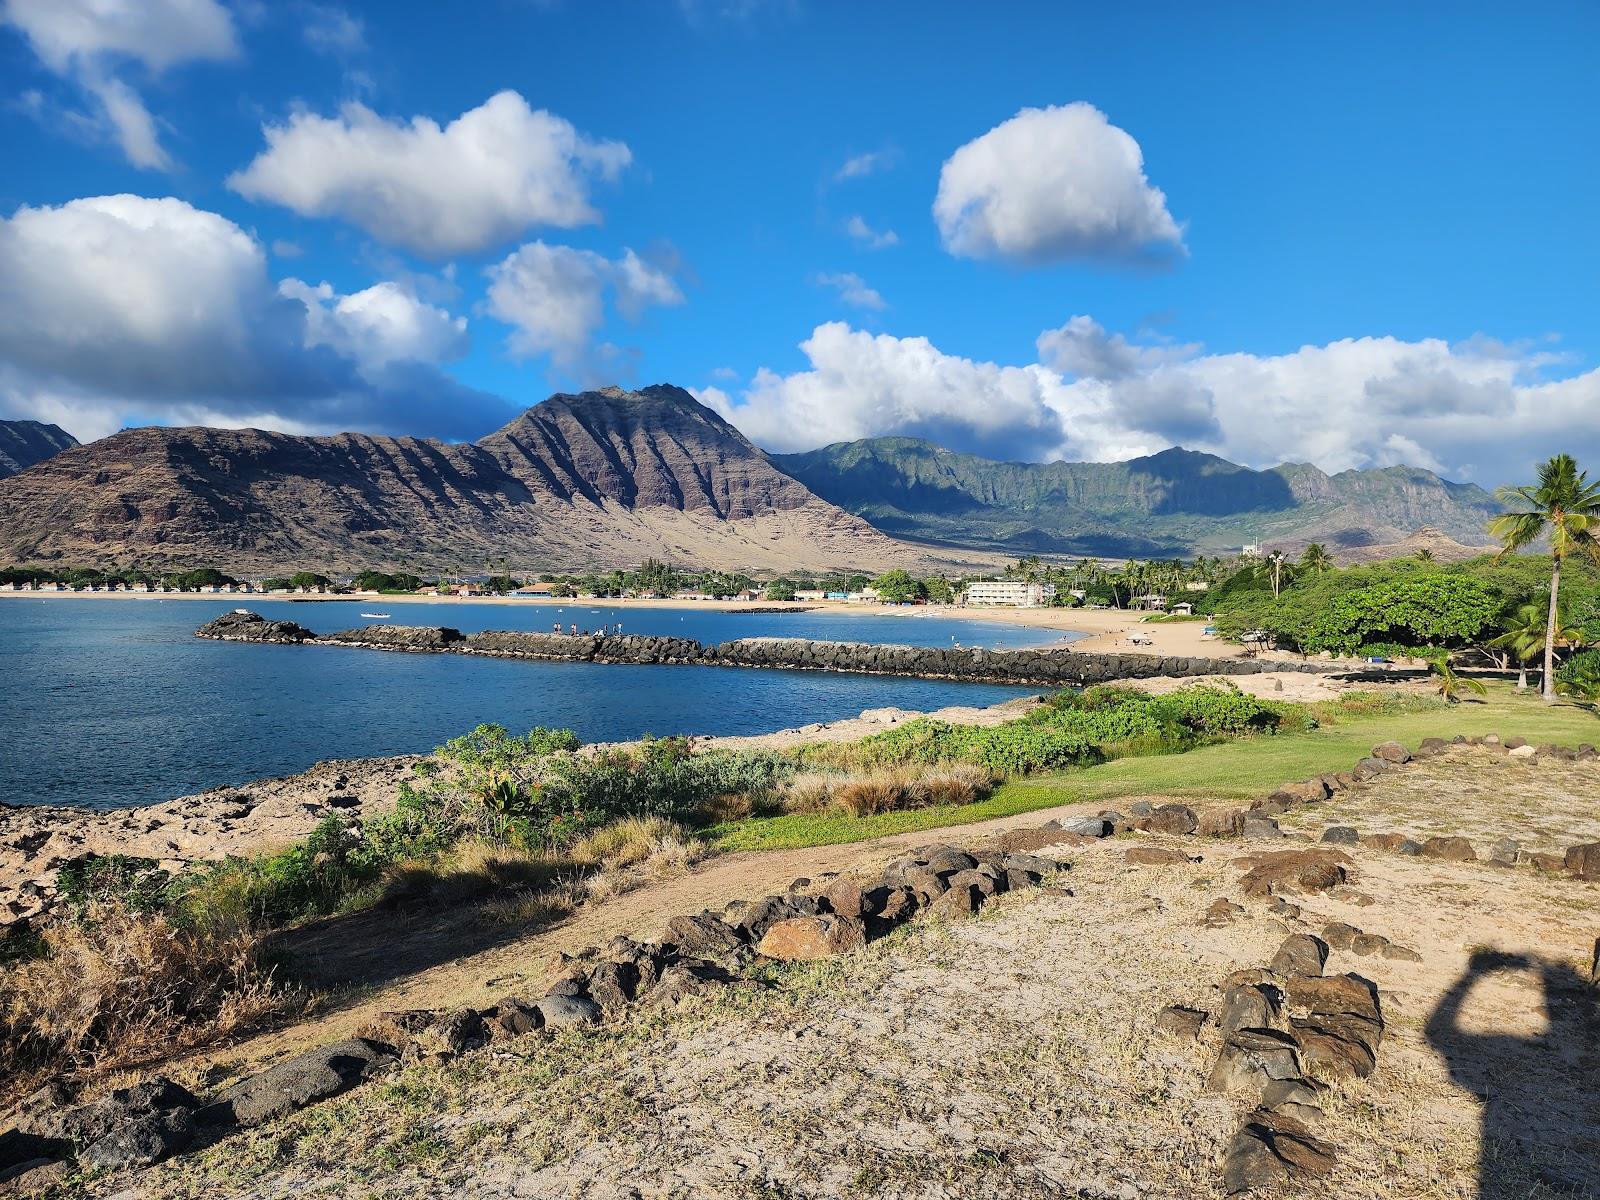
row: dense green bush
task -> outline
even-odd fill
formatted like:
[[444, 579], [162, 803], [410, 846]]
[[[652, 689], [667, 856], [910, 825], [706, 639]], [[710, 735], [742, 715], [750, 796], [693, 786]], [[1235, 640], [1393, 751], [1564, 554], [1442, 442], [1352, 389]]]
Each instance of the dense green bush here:
[[1396, 647], [1454, 647], [1468, 644], [1491, 631], [1504, 609], [1504, 597], [1486, 583], [1463, 572], [1404, 561], [1332, 572], [1302, 580], [1274, 599], [1269, 593], [1245, 593], [1219, 612], [1216, 623], [1223, 635], [1237, 637], [1256, 628], [1270, 634], [1279, 645], [1314, 654], [1325, 650], [1348, 655], [1364, 645], [1386, 643]]
[[1172, 753], [1208, 741], [1277, 728], [1281, 718], [1275, 707], [1228, 687], [1196, 687], [1157, 697], [1135, 689], [1101, 686], [1080, 693], [1062, 692], [1022, 719], [993, 727], [959, 726], [923, 717], [846, 747], [820, 747], [809, 755], [818, 762], [834, 760], [865, 767], [958, 761], [978, 764], [1001, 776], [1027, 774], [1085, 764], [1134, 753]]
[[1600, 647], [1579, 651], [1560, 664], [1555, 671], [1555, 679], [1558, 690], [1580, 699], [1592, 701], [1600, 700]]

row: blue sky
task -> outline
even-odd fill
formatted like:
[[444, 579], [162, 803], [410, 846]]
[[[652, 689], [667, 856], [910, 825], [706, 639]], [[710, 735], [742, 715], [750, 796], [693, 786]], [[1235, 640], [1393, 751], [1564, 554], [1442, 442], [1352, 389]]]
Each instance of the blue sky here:
[[[862, 435], [906, 433], [1005, 458], [1118, 458], [1181, 442], [1258, 466], [1307, 459], [1331, 470], [1406, 462], [1494, 485], [1557, 449], [1599, 450], [1600, 328], [1596, 291], [1600, 10], [1593, 5], [1427, 6], [842, 4], [805, 0], [483, 0], [479, 4], [229, 3], [216, 0], [0, 0], [0, 302], [0, 414], [56, 420], [85, 438], [146, 421], [474, 437], [559, 388], [669, 381], [691, 388], [765, 446], [783, 451]], [[173, 206], [91, 203], [122, 194]]]

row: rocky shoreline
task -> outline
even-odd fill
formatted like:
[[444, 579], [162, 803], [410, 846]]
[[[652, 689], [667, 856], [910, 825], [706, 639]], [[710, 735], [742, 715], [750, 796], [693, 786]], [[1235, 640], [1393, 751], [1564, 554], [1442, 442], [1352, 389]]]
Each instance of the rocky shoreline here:
[[195, 635], [207, 639], [262, 643], [331, 646], [419, 653], [455, 653], [519, 659], [606, 663], [703, 665], [826, 671], [1036, 686], [1084, 686], [1117, 680], [1162, 677], [1237, 676], [1286, 671], [1324, 673], [1346, 670], [1333, 664], [1122, 653], [1087, 653], [1065, 648], [1002, 650], [822, 641], [793, 638], [747, 638], [707, 645], [690, 639], [647, 635], [581, 635], [504, 631], [465, 634], [453, 628], [376, 625], [320, 635], [296, 623], [270, 620], [240, 609], [201, 626]]
[[[394, 809], [402, 783], [414, 778], [414, 767], [431, 756], [414, 754], [321, 762], [297, 774], [220, 787], [135, 808], [101, 811], [81, 807], [8, 804], [0, 800], [0, 929], [47, 912], [58, 902], [57, 874], [62, 866], [85, 854], [124, 854], [153, 860], [173, 874], [197, 863], [270, 851], [303, 838], [325, 817], [336, 814], [355, 823]], [[761, 734], [689, 738], [695, 748], [784, 749], [809, 741], [859, 738], [928, 714], [956, 724], [991, 725], [1021, 717], [1037, 703], [1037, 697], [1024, 697], [984, 708], [954, 706], [931, 714], [896, 708], [865, 709], [858, 717]], [[605, 743], [604, 748], [618, 748], [632, 743]]]

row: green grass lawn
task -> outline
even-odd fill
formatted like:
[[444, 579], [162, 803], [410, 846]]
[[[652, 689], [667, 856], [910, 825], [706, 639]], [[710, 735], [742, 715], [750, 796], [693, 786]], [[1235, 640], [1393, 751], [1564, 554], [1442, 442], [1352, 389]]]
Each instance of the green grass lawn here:
[[1600, 743], [1600, 719], [1588, 709], [1565, 703], [1547, 707], [1534, 695], [1518, 696], [1509, 685], [1494, 685], [1487, 697], [1410, 712], [1328, 716], [1315, 731], [1252, 737], [1179, 754], [1122, 759], [1055, 775], [1018, 779], [1005, 783], [988, 799], [978, 804], [921, 809], [862, 818], [836, 815], [791, 815], [731, 822], [706, 831], [719, 850], [787, 849], [854, 842], [896, 833], [966, 824], [1073, 803], [1094, 802], [1104, 805], [1127, 796], [1166, 795], [1181, 798], [1247, 799], [1265, 795], [1284, 783], [1350, 767], [1380, 741], [1396, 740], [1413, 747], [1426, 737], [1497, 733], [1503, 737], [1520, 736], [1533, 743]]

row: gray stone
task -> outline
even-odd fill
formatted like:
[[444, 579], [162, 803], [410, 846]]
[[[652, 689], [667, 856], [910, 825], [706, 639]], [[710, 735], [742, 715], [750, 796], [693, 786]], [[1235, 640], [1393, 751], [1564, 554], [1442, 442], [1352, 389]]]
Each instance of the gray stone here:
[[1412, 756], [1407, 748], [1402, 744], [1396, 741], [1387, 741], [1374, 747], [1371, 756], [1391, 764], [1403, 764], [1409, 762]]
[[1509, 867], [1515, 866], [1519, 860], [1522, 847], [1519, 841], [1510, 837], [1502, 837], [1493, 843], [1489, 851], [1489, 861], [1495, 865]]
[[1206, 1086], [1207, 1090], [1216, 1092], [1259, 1091], [1271, 1080], [1296, 1080], [1302, 1077], [1296, 1042], [1290, 1036], [1276, 1031], [1260, 1029], [1240, 1029], [1228, 1036]]
[[396, 1062], [394, 1049], [359, 1036], [301, 1053], [227, 1089], [199, 1115], [207, 1123], [234, 1123], [248, 1128], [338, 1094], [354, 1086]]
[[1255, 1029], [1269, 1027], [1278, 1009], [1275, 990], [1259, 984], [1236, 984], [1226, 988], [1219, 1024], [1224, 1033], [1229, 1034], [1242, 1029]]
[[1113, 823], [1101, 817], [1080, 817], [1067, 820], [1062, 826], [1063, 832], [1073, 834], [1098, 838], [1109, 836], [1114, 830]]
[[576, 1025], [591, 1025], [599, 1023], [602, 1014], [599, 1005], [592, 1000], [582, 997], [558, 996], [546, 996], [535, 1004], [546, 1028], [557, 1028]]
[[1278, 839], [1285, 836], [1274, 817], [1257, 815], [1252, 812], [1245, 815], [1241, 824], [1241, 836], [1246, 839]]
[[1359, 832], [1352, 826], [1331, 826], [1324, 830], [1320, 840], [1325, 843], [1335, 844], [1354, 845], [1359, 843]]
[[662, 941], [676, 945], [680, 957], [716, 960], [736, 955], [746, 947], [737, 931], [714, 914], [703, 913], [696, 916], [678, 916], [669, 921]]
[[1284, 975], [1301, 975], [1314, 976], [1321, 975], [1328, 953], [1328, 945], [1309, 934], [1294, 934], [1285, 939], [1271, 961], [1269, 969]]

